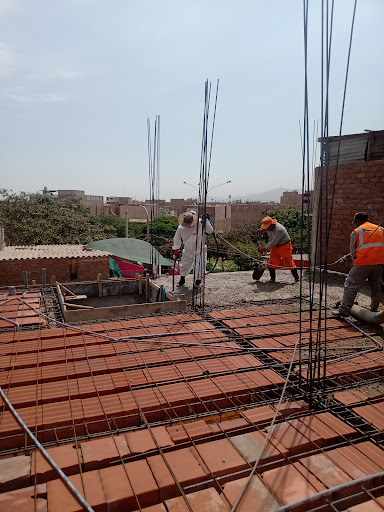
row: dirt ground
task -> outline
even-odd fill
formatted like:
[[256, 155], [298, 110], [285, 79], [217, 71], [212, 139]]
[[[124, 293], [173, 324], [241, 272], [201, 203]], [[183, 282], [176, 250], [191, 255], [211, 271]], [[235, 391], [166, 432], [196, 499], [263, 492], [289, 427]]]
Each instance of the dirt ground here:
[[[302, 281], [297, 284], [289, 271], [276, 271], [276, 283], [269, 282], [269, 272], [265, 272], [260, 281], [253, 280], [251, 271], [228, 272], [207, 274], [205, 278], [205, 307], [213, 309], [240, 306], [260, 302], [295, 298], [299, 302], [300, 294], [308, 299], [310, 295], [308, 271], [304, 270], [302, 274]], [[327, 304], [329, 308], [334, 308], [337, 301], [342, 299], [345, 276], [329, 273], [327, 287]], [[180, 277], [175, 275], [175, 295], [185, 294], [188, 304], [192, 303], [192, 292], [193, 274], [186, 277], [186, 286], [176, 287]], [[357, 297], [357, 302], [362, 306], [370, 306], [370, 294], [367, 282], [361, 289]], [[164, 285], [167, 293], [172, 291], [172, 276], [163, 275], [154, 281], [157, 285]], [[315, 284], [314, 293], [315, 302], [319, 297], [319, 285]]]

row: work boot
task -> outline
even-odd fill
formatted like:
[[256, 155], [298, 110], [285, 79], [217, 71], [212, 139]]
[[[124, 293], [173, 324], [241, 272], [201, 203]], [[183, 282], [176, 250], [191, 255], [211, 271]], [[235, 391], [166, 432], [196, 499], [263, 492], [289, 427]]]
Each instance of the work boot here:
[[271, 282], [275, 282], [276, 276], [276, 270], [273, 268], [269, 268], [270, 280]]
[[180, 280], [177, 286], [183, 286], [185, 283], [185, 277], [181, 276], [180, 279]]
[[299, 280], [299, 277], [297, 268], [295, 268], [291, 270], [291, 272], [296, 282], [300, 281]]
[[339, 310], [341, 309], [335, 309], [331, 311], [331, 316], [338, 318], [344, 318], [349, 316], [349, 313], [346, 313], [342, 311]]

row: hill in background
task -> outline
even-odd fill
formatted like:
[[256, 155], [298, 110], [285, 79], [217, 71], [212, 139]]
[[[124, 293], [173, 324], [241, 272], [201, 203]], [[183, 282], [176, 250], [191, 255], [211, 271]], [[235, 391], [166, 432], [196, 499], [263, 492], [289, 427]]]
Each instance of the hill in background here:
[[[283, 187], [278, 187], [278, 188], [270, 190], [260, 193], [250, 194], [242, 196], [232, 196], [231, 201], [241, 200], [244, 202], [254, 201], [267, 202], [276, 202], [276, 203], [280, 202], [280, 198], [285, 191], [291, 191], [296, 190], [300, 191], [299, 189], [295, 189]], [[228, 196], [224, 197], [215, 197], [214, 199], [217, 201], [228, 201]], [[209, 200], [213, 199], [209, 197]]]

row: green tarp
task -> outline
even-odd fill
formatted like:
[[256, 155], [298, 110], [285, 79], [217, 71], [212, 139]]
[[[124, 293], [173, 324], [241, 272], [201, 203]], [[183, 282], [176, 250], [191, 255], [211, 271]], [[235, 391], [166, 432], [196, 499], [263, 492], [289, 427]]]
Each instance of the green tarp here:
[[118, 266], [113, 258], [109, 257], [109, 263], [110, 275], [112, 272], [112, 277], [118, 278], [121, 279], [121, 272], [119, 266]]
[[173, 262], [165, 258], [149, 243], [142, 240], [131, 238], [114, 238], [97, 241], [86, 245], [93, 249], [105, 251], [110, 253], [110, 254], [133, 262], [137, 262], [149, 264], [153, 263], [158, 265], [167, 266], [172, 266]]

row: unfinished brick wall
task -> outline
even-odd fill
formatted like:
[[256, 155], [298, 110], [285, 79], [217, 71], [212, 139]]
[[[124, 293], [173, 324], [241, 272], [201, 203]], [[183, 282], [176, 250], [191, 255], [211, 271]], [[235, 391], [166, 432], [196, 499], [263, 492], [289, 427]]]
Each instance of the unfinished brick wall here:
[[[384, 219], [384, 160], [343, 164], [338, 167], [331, 226], [328, 248], [328, 262], [333, 262], [349, 252], [349, 245], [350, 235], [355, 226], [350, 225], [356, 212], [367, 212], [371, 223], [380, 224]], [[328, 205], [330, 210], [333, 190], [333, 182], [335, 174], [335, 167], [329, 167]], [[344, 266], [336, 265], [328, 268], [342, 272], [349, 272], [350, 264]], [[325, 204], [326, 184], [323, 182], [323, 202], [322, 209], [323, 225], [325, 221]], [[316, 181], [320, 171], [316, 168]], [[325, 228], [323, 227], [323, 239], [325, 240]]]
[[102, 279], [108, 279], [109, 275], [109, 259], [106, 255], [105, 257], [96, 257], [49, 259], [34, 259], [16, 260], [0, 261], [0, 286], [19, 285], [23, 285], [23, 271], [28, 271], [28, 279], [30, 284], [32, 280], [36, 280], [36, 284], [41, 284], [42, 278], [42, 268], [46, 268], [47, 278], [47, 283], [50, 284], [53, 274], [59, 282], [68, 282], [72, 280], [89, 281], [96, 280], [99, 273], [102, 275]]

